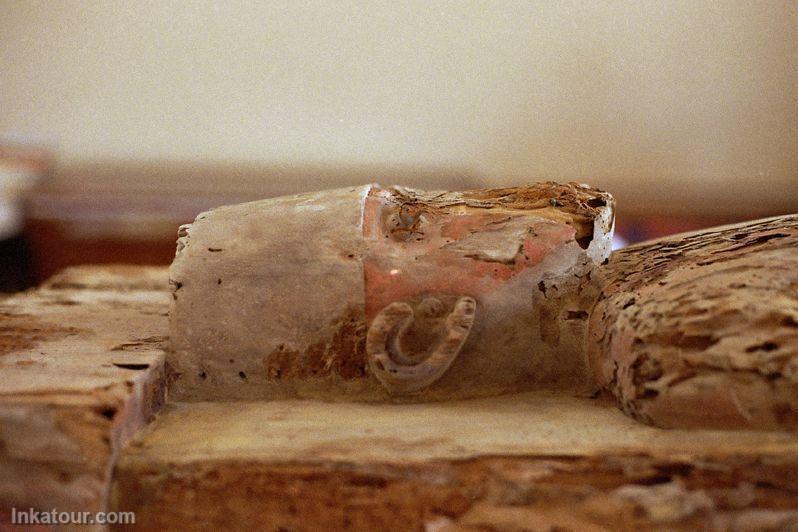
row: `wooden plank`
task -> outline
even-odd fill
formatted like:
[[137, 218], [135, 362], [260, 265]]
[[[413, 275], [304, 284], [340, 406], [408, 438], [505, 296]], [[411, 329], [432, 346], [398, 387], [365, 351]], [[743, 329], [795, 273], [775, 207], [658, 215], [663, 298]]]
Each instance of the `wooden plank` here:
[[67, 270], [39, 289], [0, 300], [0, 517], [12, 507], [23, 508], [93, 511], [104, 510], [111, 472], [118, 452], [126, 440], [149, 420], [165, 399], [164, 359], [163, 349], [167, 338], [166, 312], [168, 307], [167, 276], [164, 268], [90, 267]]
[[798, 437], [786, 432], [683, 431], [652, 428], [628, 418], [605, 399], [582, 399], [534, 393], [441, 403], [399, 405], [338, 403], [292, 400], [252, 403], [173, 403], [122, 452], [112, 492], [112, 509], [137, 512], [137, 526], [149, 529], [177, 528], [195, 530], [210, 526], [234, 529], [305, 530], [340, 529], [438, 530], [605, 529], [720, 527], [759, 528], [769, 524], [798, 526]]

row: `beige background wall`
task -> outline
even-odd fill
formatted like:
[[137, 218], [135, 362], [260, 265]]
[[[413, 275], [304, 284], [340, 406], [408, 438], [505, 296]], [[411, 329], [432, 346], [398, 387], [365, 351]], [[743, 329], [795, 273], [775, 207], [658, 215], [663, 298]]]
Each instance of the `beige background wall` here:
[[[248, 179], [273, 180], [273, 186], [314, 188], [314, 175], [356, 180], [397, 175], [384, 169], [406, 169], [434, 181], [440, 173], [467, 176], [466, 182], [507, 183], [539, 178], [578, 179], [604, 185], [627, 202], [678, 203], [693, 209], [729, 209], [744, 201], [763, 213], [793, 209], [798, 203], [798, 3], [793, 1], [521, 2], [494, 1], [150, 2], [0, 0], [0, 136], [53, 139], [62, 169], [124, 161], [126, 165], [142, 164], [151, 186], [182, 187], [192, 179], [173, 177], [163, 167], [206, 164], [218, 170], [195, 174], [199, 188], [234, 188]], [[239, 167], [271, 169], [248, 174]]]

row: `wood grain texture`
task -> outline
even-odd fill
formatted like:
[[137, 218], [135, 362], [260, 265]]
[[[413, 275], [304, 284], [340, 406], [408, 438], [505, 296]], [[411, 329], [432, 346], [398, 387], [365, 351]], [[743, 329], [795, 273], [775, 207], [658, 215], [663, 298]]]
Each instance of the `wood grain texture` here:
[[629, 247], [614, 253], [606, 266], [596, 270], [604, 276], [604, 290], [591, 316], [589, 355], [601, 385], [612, 391], [624, 411], [640, 421], [664, 427], [767, 428], [798, 428], [798, 214], [674, 236]]
[[163, 348], [167, 333], [165, 312], [169, 305], [165, 269], [125, 267], [68, 269], [41, 288], [0, 301], [0, 511], [0, 515], [7, 515], [9, 507], [91, 511], [104, 510], [112, 468], [117, 454], [125, 441], [148, 421], [165, 399], [164, 359]]

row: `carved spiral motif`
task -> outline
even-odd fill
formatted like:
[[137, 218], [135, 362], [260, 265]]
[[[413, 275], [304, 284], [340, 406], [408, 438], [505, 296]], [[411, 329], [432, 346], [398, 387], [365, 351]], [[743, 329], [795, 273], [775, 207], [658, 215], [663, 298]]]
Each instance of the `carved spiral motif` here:
[[426, 298], [418, 304], [415, 310], [407, 302], [394, 302], [383, 308], [375, 318], [367, 333], [366, 344], [369, 366], [372, 372], [391, 394], [409, 393], [423, 389], [439, 379], [446, 371], [457, 356], [469, 335], [475, 318], [476, 302], [472, 297], [464, 296], [457, 299], [450, 314], [444, 318], [445, 305], [435, 297]]

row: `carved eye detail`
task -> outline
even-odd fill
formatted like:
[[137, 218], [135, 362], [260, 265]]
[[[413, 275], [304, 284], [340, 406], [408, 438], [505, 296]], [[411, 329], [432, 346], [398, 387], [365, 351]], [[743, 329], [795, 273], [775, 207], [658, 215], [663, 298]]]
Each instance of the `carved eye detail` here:
[[385, 231], [395, 240], [405, 242], [413, 240], [423, 236], [428, 222], [427, 217], [422, 213], [417, 213], [407, 212], [400, 209], [386, 216], [383, 220], [383, 226]]
[[366, 347], [370, 369], [389, 392], [395, 394], [414, 392], [429, 386], [443, 375], [460, 352], [470, 332], [475, 318], [476, 302], [472, 297], [464, 296], [456, 300], [451, 312], [445, 317], [445, 305], [436, 298], [425, 298], [415, 309], [407, 302], [395, 302], [383, 308], [373, 321], [367, 333]]

